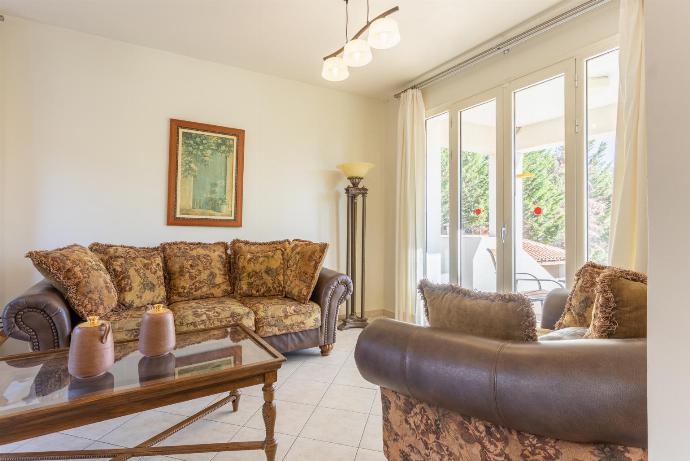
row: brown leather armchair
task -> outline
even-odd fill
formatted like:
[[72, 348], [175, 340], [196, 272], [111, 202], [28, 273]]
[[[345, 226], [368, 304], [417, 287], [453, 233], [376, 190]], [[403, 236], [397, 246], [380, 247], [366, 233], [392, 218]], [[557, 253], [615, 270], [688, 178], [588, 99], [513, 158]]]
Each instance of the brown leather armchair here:
[[[418, 326], [387, 319], [375, 321], [360, 334], [355, 353], [356, 364], [365, 379], [382, 387], [385, 453], [389, 460], [406, 459], [524, 459], [520, 453], [527, 453], [529, 459], [548, 460], [646, 459], [647, 429], [646, 394], [646, 340], [562, 340], [526, 343], [500, 341], [456, 333], [448, 330]], [[546, 323], [555, 322], [563, 309], [568, 292], [557, 291], [545, 301]], [[609, 453], [622, 454], [629, 457], [607, 457]]]
[[[33, 352], [69, 346], [69, 340], [72, 329], [81, 320], [71, 308], [61, 293], [46, 280], [42, 280], [8, 303], [2, 312], [3, 330], [7, 336], [29, 342]], [[312, 338], [311, 332], [299, 332], [271, 337], [270, 341], [273, 346], [285, 351], [301, 348], [320, 346], [325, 353], [329, 353], [335, 342], [335, 333], [339, 307], [352, 293], [352, 281], [348, 276], [326, 268], [322, 268], [316, 285], [310, 300], [321, 306], [321, 326]]]

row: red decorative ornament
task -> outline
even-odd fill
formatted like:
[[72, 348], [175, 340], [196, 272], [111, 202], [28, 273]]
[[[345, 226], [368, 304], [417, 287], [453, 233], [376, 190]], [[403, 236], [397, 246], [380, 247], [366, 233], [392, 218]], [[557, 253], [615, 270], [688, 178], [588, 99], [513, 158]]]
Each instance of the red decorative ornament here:
[[479, 216], [480, 215], [482, 211], [481, 208], [476, 208], [474, 211], [475, 215]]
[[535, 215], [539, 216], [540, 215], [541, 215], [543, 211], [541, 207], [535, 207], [533, 211]]

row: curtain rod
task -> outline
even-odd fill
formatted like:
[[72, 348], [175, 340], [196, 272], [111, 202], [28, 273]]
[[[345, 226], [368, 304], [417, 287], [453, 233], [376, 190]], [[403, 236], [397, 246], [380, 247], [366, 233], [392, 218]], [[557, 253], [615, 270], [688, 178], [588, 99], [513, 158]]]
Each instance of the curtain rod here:
[[567, 22], [588, 12], [610, 2], [612, 0], [589, 0], [562, 13], [486, 49], [464, 60], [421, 81], [395, 94], [394, 97], [399, 98], [402, 93], [410, 89], [422, 89], [451, 76], [480, 62], [500, 53], [507, 54], [511, 48]]

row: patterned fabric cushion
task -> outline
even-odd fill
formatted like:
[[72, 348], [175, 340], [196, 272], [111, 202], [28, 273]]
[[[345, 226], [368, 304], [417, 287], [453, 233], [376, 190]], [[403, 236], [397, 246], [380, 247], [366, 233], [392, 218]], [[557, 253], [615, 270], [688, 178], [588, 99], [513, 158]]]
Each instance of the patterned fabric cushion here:
[[281, 249], [275, 249], [257, 253], [249, 253], [239, 254], [236, 259], [235, 273], [237, 278], [235, 289], [235, 294], [239, 297], [266, 296], [278, 296], [282, 297], [285, 293], [285, 252]]
[[210, 243], [176, 242], [169, 242], [161, 245], [167, 275], [168, 287], [168, 301], [172, 303], [188, 300], [229, 296], [232, 292], [229, 276], [229, 263], [226, 242]]
[[103, 316], [114, 309], [117, 305], [117, 292], [106, 269], [100, 260], [88, 249], [79, 245], [75, 244], [61, 248], [47, 251], [31, 251], [26, 254], [40, 273], [50, 281], [65, 297], [74, 311], [84, 319], [90, 315]]
[[105, 265], [109, 257], [117, 256], [122, 257], [136, 257], [160, 252], [160, 247], [139, 247], [123, 245], [107, 244], [96, 242], [89, 245], [88, 249], [98, 256]]
[[285, 292], [286, 296], [302, 303], [308, 302], [317, 281], [328, 247], [328, 243], [317, 243], [301, 240], [292, 240], [287, 252], [286, 273], [286, 288]]
[[638, 272], [615, 268], [607, 268], [599, 277], [596, 292], [596, 298], [593, 310], [591, 325], [584, 338], [645, 338], [647, 322], [647, 275]]
[[424, 460], [453, 461], [475, 460], [490, 461], [573, 461], [596, 460], [625, 461], [647, 461], [647, 449], [608, 444], [595, 444], [577, 443], [521, 432], [475, 418], [464, 416], [446, 409], [429, 405], [412, 398], [382, 387], [381, 396], [383, 415], [383, 432], [384, 454], [390, 460], [420, 461]]
[[241, 254], [259, 253], [271, 250], [280, 249], [284, 250], [287, 252], [290, 242], [289, 240], [282, 240], [263, 242], [254, 242], [246, 240], [234, 239], [229, 246], [231, 257], [231, 283], [234, 289], [236, 285], [237, 279], [237, 264], [236, 259]]
[[132, 257], [112, 256], [107, 259], [106, 266], [116, 288], [118, 292], [118, 300], [120, 305], [126, 308], [138, 307], [153, 304], [166, 304], [165, 282], [162, 258], [159, 252], [152, 252], [144, 255]]
[[[239, 323], [253, 330], [254, 326], [254, 313], [235, 299], [230, 297], [211, 298], [177, 302], [167, 307], [173, 312], [175, 322], [176, 332], [192, 331], [207, 328], [218, 327], [235, 323]], [[145, 308], [141, 307], [112, 312], [105, 318], [111, 322], [115, 341], [138, 338], [141, 321]]]
[[537, 341], [535, 313], [529, 300], [523, 295], [515, 293], [485, 293], [466, 289], [455, 285], [445, 284], [435, 284], [423, 279], [419, 284], [419, 292], [422, 298], [426, 316], [430, 326], [450, 329], [467, 334], [489, 338], [516, 341]]
[[597, 283], [597, 279], [607, 267], [602, 265], [591, 262], [587, 262], [576, 272], [574, 284], [566, 302], [566, 306], [560, 319], [556, 324], [554, 328], [559, 329], [569, 327], [589, 327], [592, 320], [592, 314], [595, 298], [595, 291]]
[[263, 337], [308, 330], [321, 327], [321, 309], [319, 305], [313, 302], [301, 303], [288, 298], [274, 297], [241, 298], [242, 303], [254, 312], [257, 334]]

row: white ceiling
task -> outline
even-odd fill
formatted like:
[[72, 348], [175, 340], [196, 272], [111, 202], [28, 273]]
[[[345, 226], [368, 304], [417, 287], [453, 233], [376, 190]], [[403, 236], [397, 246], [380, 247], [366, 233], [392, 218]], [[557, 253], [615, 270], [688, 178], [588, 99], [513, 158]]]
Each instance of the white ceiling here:
[[[25, 18], [106, 37], [296, 80], [376, 97], [386, 98], [415, 78], [548, 8], [558, 4], [561, 0], [370, 0], [372, 17], [397, 4], [401, 10], [393, 16], [399, 23], [402, 39], [398, 47], [387, 50], [374, 50], [374, 61], [364, 68], [352, 69], [348, 81], [333, 83], [324, 81], [320, 76], [322, 57], [342, 46], [344, 39], [344, 0], [0, 0], [0, 13]], [[365, 23], [366, 0], [350, 0], [350, 35]]]

